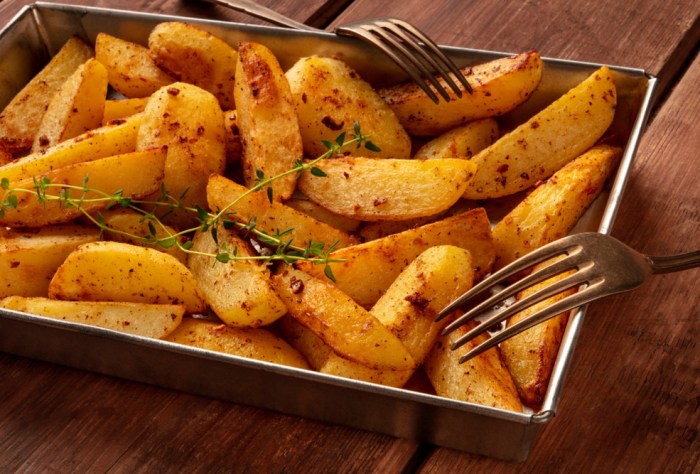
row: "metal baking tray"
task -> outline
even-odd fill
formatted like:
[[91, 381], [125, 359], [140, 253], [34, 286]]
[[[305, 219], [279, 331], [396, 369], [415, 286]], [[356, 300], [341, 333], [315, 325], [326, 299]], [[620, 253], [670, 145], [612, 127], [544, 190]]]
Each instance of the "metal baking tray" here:
[[[11, 311], [0, 310], [0, 351], [262, 408], [429, 443], [508, 460], [524, 461], [544, 424], [556, 414], [565, 378], [585, 313], [585, 307], [571, 316], [542, 408], [538, 412], [517, 413], [438, 397], [430, 394], [375, 385], [179, 345]], [[344, 59], [372, 84], [383, 85], [404, 79], [403, 73], [378, 52], [354, 40], [327, 33], [302, 32], [287, 29], [77, 6], [37, 3], [22, 9], [0, 32], [0, 110], [73, 34], [93, 43], [99, 31], [146, 45], [149, 32], [158, 22], [178, 20], [192, 22], [234, 44], [243, 39], [264, 43], [275, 53], [284, 68], [290, 67], [298, 57], [314, 54], [331, 55]], [[642, 130], [647, 119], [657, 79], [641, 70], [613, 66], [619, 101], [612, 132], [625, 147], [620, 166], [610, 185], [579, 223], [576, 230], [594, 230], [608, 234], [617, 211]], [[503, 119], [507, 123], [519, 123], [585, 78], [600, 65], [546, 58], [542, 84], [525, 105]], [[444, 48], [459, 66], [502, 57], [504, 53], [448, 47]]]

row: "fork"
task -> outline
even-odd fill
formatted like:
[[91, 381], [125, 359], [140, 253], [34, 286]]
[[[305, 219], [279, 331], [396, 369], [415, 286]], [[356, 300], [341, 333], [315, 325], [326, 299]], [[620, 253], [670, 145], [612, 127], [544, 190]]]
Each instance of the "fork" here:
[[[472, 94], [472, 87], [459, 69], [429, 37], [412, 25], [402, 20], [384, 17], [380, 17], [337, 26], [334, 30], [337, 35], [356, 37], [376, 47], [390, 58], [412, 78], [435, 103], [441, 101], [435, 91], [447, 102], [451, 101], [451, 96], [439, 79], [443, 81], [459, 99], [463, 96], [463, 90]], [[297, 22], [251, 0], [199, 0], [210, 3], [221, 5], [267, 21], [277, 25], [308, 31], [323, 31], [316, 28]]]
[[[535, 265], [562, 256], [563, 258], [521, 279], [489, 297], [450, 323], [443, 331], [444, 336], [478, 316], [488, 315], [481, 323], [454, 342], [450, 349], [455, 350], [515, 314], [545, 299], [573, 288], [579, 288], [577, 292], [545, 307], [495, 335], [472, 349], [459, 359], [461, 363], [540, 323], [597, 299], [637, 288], [652, 275], [680, 271], [700, 266], [700, 250], [671, 256], [647, 256], [636, 251], [612, 237], [594, 232], [588, 232], [571, 235], [546, 245], [520, 258], [488, 277], [448, 305], [438, 314], [436, 321], [442, 320], [458, 308], [463, 307], [508, 281], [513, 277]], [[508, 300], [524, 289], [565, 272], [573, 273], [503, 308]]]

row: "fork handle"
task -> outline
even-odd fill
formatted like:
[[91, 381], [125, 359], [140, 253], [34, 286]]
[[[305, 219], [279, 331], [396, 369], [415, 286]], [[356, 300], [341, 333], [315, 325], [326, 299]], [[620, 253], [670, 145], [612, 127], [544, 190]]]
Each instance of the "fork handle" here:
[[700, 266], [700, 250], [691, 252], [669, 256], [646, 256], [651, 266], [653, 274], [669, 273], [694, 268]]
[[291, 19], [257, 3], [251, 0], [199, 0], [209, 3], [221, 5], [266, 21], [279, 26], [283, 26], [296, 29], [311, 31], [319, 31], [318, 29]]

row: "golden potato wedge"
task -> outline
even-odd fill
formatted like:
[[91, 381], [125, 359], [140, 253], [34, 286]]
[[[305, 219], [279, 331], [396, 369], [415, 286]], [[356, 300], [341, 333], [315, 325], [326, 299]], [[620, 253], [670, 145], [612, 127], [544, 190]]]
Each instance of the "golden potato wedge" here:
[[23, 231], [13, 230], [4, 230], [0, 242], [0, 297], [15, 295], [22, 296], [47, 296], [49, 283], [58, 268], [72, 251], [82, 244], [99, 240], [99, 230], [95, 227], [71, 225], [59, 225]]
[[8, 309], [48, 317], [54, 319], [90, 325], [144, 337], [157, 338], [162, 338], [174, 331], [181, 322], [185, 309], [183, 305], [153, 304], [116, 302], [65, 301], [50, 299], [42, 297], [31, 297], [11, 296], [0, 300], [0, 307]]
[[212, 93], [219, 100], [221, 108], [228, 109], [234, 108], [234, 82], [235, 70], [238, 59], [238, 54], [235, 49], [219, 38], [193, 25], [179, 22], [164, 22], [155, 26], [148, 38], [148, 44], [151, 54], [156, 65], [181, 81], [195, 85]]
[[402, 342], [417, 364], [421, 364], [428, 354], [448, 321], [436, 323], [435, 319], [440, 311], [456, 298], [471, 288], [474, 278], [471, 254], [466, 250], [452, 245], [442, 245], [429, 248], [416, 257], [401, 273], [371, 309], [369, 313], [374, 316]]
[[137, 135], [141, 122], [142, 115], [138, 114], [125, 120], [112, 123], [63, 142], [43, 152], [38, 152], [15, 160], [0, 167], [0, 178], [5, 178], [11, 181], [15, 181], [40, 175], [51, 170], [61, 168], [78, 163], [135, 151]]
[[[138, 133], [136, 149], [141, 150], [168, 146], [164, 183], [167, 192], [184, 206], [193, 207], [197, 204], [206, 209], [206, 186], [210, 173], [223, 173], [226, 164], [225, 149], [225, 134], [223, 113], [215, 97], [208, 92], [196, 86], [179, 82], [160, 89], [152, 95], [146, 108], [143, 113], [143, 121]], [[167, 223], [183, 228], [196, 224], [196, 215], [188, 211], [177, 209], [171, 213], [168, 208], [163, 208], [159, 215], [168, 212]], [[159, 192], [150, 197], [156, 199], [161, 196]]]
[[564, 165], [587, 150], [597, 142], [609, 127], [615, 115], [616, 101], [616, 90], [610, 70], [606, 67], [601, 67], [584, 81], [518, 127], [472, 158], [477, 165], [477, 170], [464, 195], [468, 199], [481, 199], [501, 197], [521, 191], [550, 176]]
[[[222, 176], [212, 175], [209, 180], [207, 191], [209, 207], [214, 211], [226, 209], [228, 218], [242, 223], [246, 225], [254, 218], [256, 223], [256, 228], [271, 235], [288, 230], [292, 231], [285, 239], [293, 239], [294, 245], [305, 247], [309, 242], [324, 242], [327, 248], [336, 241], [339, 248], [359, 243], [358, 239], [276, 201], [271, 203], [263, 191], [250, 193], [241, 198], [249, 190], [244, 186], [238, 184]], [[228, 208], [235, 201], [235, 205]]]
[[301, 192], [313, 201], [337, 214], [356, 219], [368, 221], [381, 220], [403, 220], [437, 214], [447, 209], [459, 200], [476, 169], [474, 164], [469, 161], [451, 158], [419, 161], [415, 160], [345, 157], [320, 161], [316, 166], [324, 172], [325, 176], [318, 176], [308, 172], [303, 173], [298, 185]]
[[77, 68], [93, 56], [92, 48], [77, 37], [70, 38], [66, 43], [44, 68], [15, 96], [0, 114], [0, 148], [17, 155], [29, 150], [34, 142], [37, 130], [45, 110], [56, 91]]
[[358, 230], [362, 221], [337, 214], [310, 200], [303, 197], [295, 197], [285, 202], [286, 205], [315, 219], [331, 226], [344, 232], [352, 233]]
[[217, 352], [305, 369], [309, 368], [308, 364], [300, 354], [282, 339], [266, 330], [258, 328], [235, 328], [203, 319], [185, 318], [176, 330], [165, 338], [167, 341]]
[[[46, 187], [37, 191], [35, 178], [29, 178], [9, 183], [9, 190], [0, 191], [0, 196], [16, 195], [17, 203], [12, 209], [4, 209], [4, 215], [0, 215], [0, 224], [12, 227], [38, 227], [50, 224], [67, 223], [85, 213], [90, 213], [106, 207], [111, 203], [109, 199], [100, 199], [118, 193], [123, 197], [138, 198], [148, 195], [159, 189], [163, 180], [166, 157], [166, 149], [157, 149], [124, 154], [75, 164], [53, 170], [36, 177], [41, 182], [48, 180]], [[71, 205], [67, 203], [68, 192], [74, 201]]]
[[[560, 345], [568, 321], [569, 311], [539, 324], [507, 340], [500, 344], [500, 350], [505, 364], [511, 374], [521, 398], [525, 404], [535, 407], [542, 403], [548, 386], [554, 363], [558, 354]], [[508, 319], [507, 327], [511, 326], [540, 310], [576, 292], [576, 289], [571, 289], [540, 302], [520, 312]], [[515, 299], [519, 300], [529, 295], [564, 278], [574, 272], [566, 272], [535, 285], [519, 293]], [[532, 271], [537, 271], [553, 262], [548, 261], [534, 267]]]
[[[234, 95], [237, 108], [236, 115], [242, 148], [242, 159], [243, 183], [251, 189], [257, 183], [259, 172], [268, 179], [293, 169], [297, 160], [303, 158], [302, 139], [289, 85], [282, 69], [272, 52], [266, 47], [260, 44], [251, 42], [241, 42], [238, 47], [239, 59], [236, 69], [235, 91]], [[271, 182], [273, 199], [284, 202], [291, 197], [296, 187], [296, 177], [294, 173]]]
[[226, 159], [228, 165], [234, 164], [240, 162], [242, 154], [242, 146], [240, 134], [240, 131], [237, 124], [237, 112], [234, 110], [224, 111], [224, 122], [226, 133], [225, 137], [226, 153]]
[[497, 122], [491, 118], [477, 120], [455, 128], [439, 136], [422, 146], [414, 155], [413, 159], [459, 158], [469, 159], [482, 150], [494, 143], [499, 137], [499, 128]]
[[478, 119], [503, 115], [527, 100], [540, 83], [543, 69], [543, 64], [538, 52], [531, 51], [516, 56], [498, 59], [490, 62], [465, 68], [461, 70], [473, 89], [472, 95], [466, 92], [459, 99], [449, 87], [444, 87], [451, 94], [451, 101], [435, 104], [415, 82], [411, 82], [381, 89], [378, 92], [398, 117], [400, 122], [411, 135], [420, 136], [436, 136], [446, 132], [453, 128]]
[[[335, 279], [335, 285], [347, 294], [360, 305], [366, 308], [371, 308], [405, 268], [422, 252], [431, 247], [439, 245], [454, 245], [470, 251], [475, 278], [479, 278], [491, 270], [495, 256], [488, 217], [482, 207], [416, 228], [365, 243], [337, 250], [330, 254], [331, 258], [343, 261], [329, 264]], [[312, 264], [308, 262], [297, 262], [297, 268], [318, 278], [325, 278], [323, 266]]]
[[146, 98], [162, 87], [173, 83], [177, 80], [158, 67], [151, 56], [149, 49], [141, 45], [112, 36], [102, 32], [97, 34], [95, 42], [95, 58], [104, 65], [108, 73], [109, 84], [117, 91], [128, 98]]
[[115, 120], [124, 119], [144, 111], [150, 97], [145, 97], [143, 98], [138, 98], [115, 100], [105, 100], [102, 124], [107, 125]]
[[35, 140], [32, 146], [32, 152], [38, 152], [43, 151], [52, 146], [101, 126], [108, 85], [107, 80], [107, 72], [103, 65], [95, 59], [89, 59], [86, 63], [80, 66], [64, 83], [50, 101], [37, 130]]
[[191, 272], [173, 256], [149, 248], [117, 242], [102, 241], [84, 244], [68, 255], [51, 280], [48, 293], [50, 298], [65, 300], [134, 302], [157, 304], [184, 304], [188, 313], [199, 313], [206, 310], [206, 303]]
[[567, 235], [603, 188], [605, 181], [616, 165], [621, 154], [621, 148], [606, 145], [597, 145], [559, 170], [548, 180], [539, 186], [523, 200], [493, 228], [493, 239], [496, 250], [495, 268], [500, 268], [535, 249]]
[[[286, 306], [275, 293], [269, 282], [270, 277], [267, 267], [255, 261], [249, 260], [218, 262], [212, 255], [218, 255], [220, 248], [214, 240], [211, 232], [197, 232], [193, 240], [192, 251], [210, 255], [203, 255], [199, 253], [188, 254], [188, 267], [195, 277], [209, 307], [227, 325], [239, 327], [258, 327], [272, 323], [287, 312]], [[249, 248], [249, 244], [229, 230], [219, 226], [217, 230], [217, 240], [219, 245], [241, 257], [253, 256], [254, 252]]]
[[[305, 152], [310, 158], [315, 158], [328, 151], [322, 140], [333, 141], [344, 130], [349, 138], [354, 132], [355, 121], [359, 121], [362, 133], [371, 137], [371, 141], [382, 150], [378, 152], [362, 149], [363, 156], [372, 157], [386, 157], [400, 159], [409, 158], [411, 149], [410, 138], [396, 117], [373, 88], [345, 63], [337, 59], [325, 57], [308, 57], [300, 59], [286, 74], [295, 101]], [[360, 150], [348, 148], [346, 152], [353, 153]]]
[[279, 274], [272, 277], [272, 285], [286, 305], [291, 316], [312, 331], [342, 357], [373, 369], [411, 370], [416, 366], [405, 346], [371, 314], [356, 304], [346, 295], [335, 287], [298, 270], [288, 267]]
[[13, 157], [11, 153], [1, 148], [0, 149], [0, 166], [4, 165], [12, 161]]
[[489, 350], [459, 365], [459, 358], [470, 349], [478, 344], [489, 336], [483, 335], [454, 351], [450, 349], [451, 344], [477, 323], [471, 322], [446, 336], [440, 337], [425, 361], [425, 370], [438, 396], [519, 412], [522, 412], [523, 408], [513, 381], [510, 374], [502, 361], [497, 347]]

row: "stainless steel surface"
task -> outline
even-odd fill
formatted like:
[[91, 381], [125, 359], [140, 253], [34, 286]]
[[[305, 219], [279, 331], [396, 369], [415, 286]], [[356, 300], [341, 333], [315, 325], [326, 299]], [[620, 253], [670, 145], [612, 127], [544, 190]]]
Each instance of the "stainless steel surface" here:
[[[518, 259], [481, 282], [452, 302], [438, 315], [437, 320], [441, 320], [455, 310], [468, 305], [518, 274], [538, 264], [552, 259], [563, 258], [523, 278], [492, 295], [453, 321], [444, 329], [443, 334], [448, 334], [476, 317], [490, 315], [452, 344], [452, 350], [457, 349], [506, 319], [548, 298], [573, 288], [579, 288], [575, 293], [539, 310], [473, 348], [459, 359], [461, 363], [540, 323], [595, 300], [637, 288], [652, 274], [675, 272], [700, 266], [700, 250], [678, 255], [659, 257], [643, 255], [608, 235], [592, 232], [586, 232], [565, 237], [542, 247]], [[532, 286], [557, 276], [564, 277], [507, 306], [503, 306], [506, 301]]]
[[[583, 319], [583, 309], [570, 319], [542, 408], [536, 413], [516, 413], [438, 397], [432, 394], [391, 388], [236, 357], [87, 326], [4, 310], [0, 312], [0, 351], [283, 412], [407, 438], [504, 459], [524, 460], [544, 423], [556, 414], [563, 384]], [[103, 32], [145, 45], [152, 26], [163, 21], [184, 20], [178, 17], [53, 4], [38, 3], [22, 12], [0, 32], [0, 108], [5, 104], [73, 33], [93, 43], [98, 32]], [[353, 39], [322, 32], [311, 32], [186, 18], [232, 44], [245, 40], [262, 42], [273, 51], [284, 68], [290, 68], [299, 57], [314, 54], [335, 56], [344, 60], [376, 87], [406, 80], [406, 74], [374, 48]], [[640, 70], [613, 67], [619, 100], [613, 130], [626, 149], [613, 186], [602, 195], [580, 223], [580, 231], [608, 229], [613, 221], [648, 111], [656, 80]], [[505, 125], [522, 122], [589, 75], [599, 65], [549, 59], [545, 58], [545, 75], [535, 95], [516, 111], [501, 118]], [[445, 47], [446, 54], [460, 67], [504, 56], [500, 53]], [[500, 206], [507, 211], [509, 202]], [[559, 421], [567, 422], [564, 413]]]

